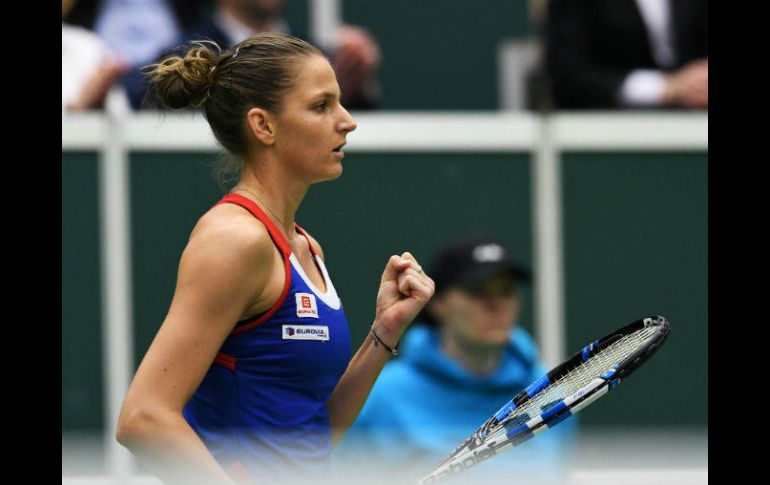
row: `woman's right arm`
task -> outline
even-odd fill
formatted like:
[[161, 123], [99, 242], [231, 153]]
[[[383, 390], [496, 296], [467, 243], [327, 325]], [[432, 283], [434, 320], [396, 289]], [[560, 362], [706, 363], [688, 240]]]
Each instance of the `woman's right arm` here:
[[232, 483], [226, 474], [182, 415], [183, 407], [198, 387], [226, 338], [249, 305], [258, 299], [269, 280], [275, 249], [267, 231], [262, 227], [244, 223], [241, 217], [213, 218], [208, 214], [199, 221], [181, 258], [175, 292], [168, 314], [142, 361], [129, 388], [120, 413], [116, 436], [119, 442], [131, 450], [143, 464], [166, 483]]

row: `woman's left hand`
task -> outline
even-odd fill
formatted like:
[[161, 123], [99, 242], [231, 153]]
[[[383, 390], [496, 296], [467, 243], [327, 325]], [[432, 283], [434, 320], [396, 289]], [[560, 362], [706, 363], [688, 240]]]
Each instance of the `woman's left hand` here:
[[381, 328], [390, 336], [391, 342], [398, 341], [408, 326], [418, 314], [433, 295], [435, 288], [434, 282], [425, 272], [411, 253], [405, 252], [400, 257], [395, 255], [390, 258], [383, 273], [377, 298], [375, 324], [379, 333]]

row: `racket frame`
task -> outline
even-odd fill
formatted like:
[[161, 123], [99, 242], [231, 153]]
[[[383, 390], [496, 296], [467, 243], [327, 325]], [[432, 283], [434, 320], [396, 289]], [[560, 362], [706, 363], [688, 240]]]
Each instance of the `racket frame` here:
[[[591, 343], [523, 390], [501, 408], [419, 482], [420, 485], [437, 482], [453, 476], [494, 456], [500, 451], [518, 445], [575, 414], [617, 386], [621, 381], [629, 376], [653, 355], [665, 340], [670, 331], [670, 324], [665, 317], [655, 315], [635, 321]], [[523, 423], [509, 429], [508, 426], [517, 415], [515, 410], [520, 408], [544, 390], [598, 353], [624, 337], [648, 327], [655, 327], [656, 331], [636, 350], [573, 393], [561, 399], [543, 412]], [[500, 436], [502, 430], [507, 431]]]

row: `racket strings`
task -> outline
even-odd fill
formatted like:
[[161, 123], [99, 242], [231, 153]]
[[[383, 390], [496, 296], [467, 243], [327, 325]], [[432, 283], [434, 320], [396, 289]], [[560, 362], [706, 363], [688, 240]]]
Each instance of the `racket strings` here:
[[586, 361], [581, 363], [569, 372], [559, 378], [519, 408], [512, 410], [511, 415], [501, 422], [501, 427], [511, 428], [517, 426], [546, 411], [566, 397], [571, 395], [614, 366], [629, 356], [657, 332], [656, 328], [646, 327], [631, 334], [625, 336], [594, 355]]

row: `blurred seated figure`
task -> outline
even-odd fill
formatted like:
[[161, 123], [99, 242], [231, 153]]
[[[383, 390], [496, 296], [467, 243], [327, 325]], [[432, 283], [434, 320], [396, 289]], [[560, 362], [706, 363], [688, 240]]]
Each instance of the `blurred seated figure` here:
[[[211, 16], [196, 27], [189, 30], [182, 35], [181, 41], [190, 41], [206, 39], [215, 41], [221, 48], [225, 49], [259, 32], [276, 32], [293, 35], [314, 43], [305, 33], [293, 31], [283, 17], [283, 10], [286, 0], [215, 0]], [[333, 52], [326, 52], [336, 73], [342, 93], [342, 104], [349, 109], [375, 109], [379, 103], [381, 96], [381, 90], [376, 76], [381, 56], [378, 45], [372, 36], [364, 29], [349, 25], [342, 25], [337, 32], [337, 45]], [[154, 104], [143, 102], [148, 95], [147, 86], [140, 71], [132, 71], [126, 84], [135, 109]], [[168, 45], [166, 51], [171, 51], [176, 45]], [[326, 46], [316, 45], [323, 50]]]
[[707, 0], [548, 0], [545, 36], [546, 62], [556, 109], [661, 108], [708, 109]]
[[127, 113], [130, 109], [125, 91], [120, 85], [120, 77], [128, 68], [127, 64], [114, 56], [96, 34], [84, 28], [70, 25], [63, 21], [73, 5], [75, 0], [62, 0], [62, 113], [89, 110], [103, 110], [112, 114]]
[[93, 30], [102, 38], [112, 51], [119, 55], [132, 66], [140, 66], [153, 62], [161, 52], [168, 46], [181, 41], [181, 31], [173, 9], [167, 0], [102, 0]]
[[[434, 296], [399, 346], [399, 356], [384, 368], [358, 418], [335, 453], [335, 467], [340, 475], [354, 477], [362, 465], [371, 470], [394, 470], [396, 483], [413, 483], [426, 474], [517, 393], [549, 371], [539, 359], [536, 345], [531, 335], [519, 325], [521, 305], [519, 286], [530, 279], [530, 272], [514, 262], [503, 242], [483, 235], [468, 234], [446, 244], [435, 257], [428, 272], [437, 284]], [[568, 454], [576, 431], [576, 419], [571, 418], [532, 440], [464, 472], [462, 483], [561, 483], [566, 477]]]

